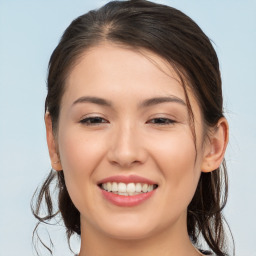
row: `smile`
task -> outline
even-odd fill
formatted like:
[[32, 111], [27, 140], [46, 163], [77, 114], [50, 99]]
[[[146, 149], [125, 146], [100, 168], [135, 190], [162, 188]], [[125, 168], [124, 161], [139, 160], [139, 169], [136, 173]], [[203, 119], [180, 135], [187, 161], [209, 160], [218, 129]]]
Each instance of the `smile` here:
[[156, 184], [138, 183], [128, 183], [128, 184], [121, 182], [108, 182], [100, 184], [100, 188], [106, 191], [116, 194], [124, 196], [132, 196], [144, 193], [150, 192], [157, 188], [157, 186]]
[[104, 199], [113, 204], [120, 207], [131, 207], [139, 205], [151, 198], [155, 193], [159, 185], [153, 181], [146, 178], [135, 175], [126, 176], [120, 175], [112, 176], [99, 181], [98, 186]]

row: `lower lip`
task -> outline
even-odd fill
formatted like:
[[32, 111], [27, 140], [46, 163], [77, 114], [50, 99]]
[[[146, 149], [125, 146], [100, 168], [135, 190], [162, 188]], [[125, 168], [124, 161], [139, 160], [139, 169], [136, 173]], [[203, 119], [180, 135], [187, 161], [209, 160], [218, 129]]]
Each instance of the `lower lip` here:
[[141, 204], [150, 198], [154, 193], [156, 189], [153, 190], [149, 192], [143, 193], [137, 195], [129, 196], [125, 196], [112, 193], [101, 189], [104, 198], [111, 202], [113, 204], [119, 206], [126, 207], [130, 207], [135, 206]]

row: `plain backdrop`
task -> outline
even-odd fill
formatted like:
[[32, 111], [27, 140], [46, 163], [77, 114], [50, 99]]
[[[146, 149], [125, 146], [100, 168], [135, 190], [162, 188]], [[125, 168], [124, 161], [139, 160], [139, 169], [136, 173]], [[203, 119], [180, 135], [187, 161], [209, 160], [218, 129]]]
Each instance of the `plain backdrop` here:
[[[46, 94], [46, 87], [47, 63], [63, 32], [73, 19], [91, 9], [97, 8], [108, 1], [62, 0], [0, 0], [0, 252], [0, 256], [34, 255], [31, 243], [32, 232], [36, 222], [33, 217], [30, 210], [30, 200], [34, 191], [48, 173], [51, 168], [47, 150], [43, 118], [44, 114], [44, 101]], [[256, 158], [256, 22], [256, 0], [229, 0], [167, 0], [158, 2], [168, 4], [181, 10], [195, 20], [208, 36], [212, 39], [219, 58], [223, 81], [223, 88], [225, 107], [225, 112], [230, 124], [230, 142], [226, 156], [230, 180], [229, 201], [224, 212], [235, 238], [237, 255], [242, 256], [256, 256], [256, 223], [255, 219], [256, 205], [256, 168], [254, 162]], [[64, 228], [60, 225], [47, 228], [55, 245], [54, 255], [61, 256], [71, 255], [66, 244]], [[72, 241], [72, 247], [76, 253], [79, 249], [79, 242], [75, 237]], [[48, 243], [47, 230], [43, 226], [40, 230]], [[43, 255], [48, 255], [46, 251], [41, 250]]]

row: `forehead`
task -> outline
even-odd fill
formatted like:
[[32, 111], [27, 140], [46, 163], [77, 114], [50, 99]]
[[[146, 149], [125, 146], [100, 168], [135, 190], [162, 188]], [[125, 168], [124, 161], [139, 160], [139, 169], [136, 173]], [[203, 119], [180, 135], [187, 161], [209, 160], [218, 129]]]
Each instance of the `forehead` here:
[[[65, 101], [83, 96], [93, 96], [106, 97], [110, 99], [120, 99], [133, 100], [155, 96], [159, 96], [174, 95], [186, 101], [184, 90], [179, 77], [170, 64], [164, 59], [152, 52], [142, 49], [131, 49], [130, 47], [105, 43], [92, 47], [84, 52], [77, 61], [71, 70], [66, 82], [66, 88], [63, 101]], [[190, 99], [194, 98], [188, 87], [187, 89]]]

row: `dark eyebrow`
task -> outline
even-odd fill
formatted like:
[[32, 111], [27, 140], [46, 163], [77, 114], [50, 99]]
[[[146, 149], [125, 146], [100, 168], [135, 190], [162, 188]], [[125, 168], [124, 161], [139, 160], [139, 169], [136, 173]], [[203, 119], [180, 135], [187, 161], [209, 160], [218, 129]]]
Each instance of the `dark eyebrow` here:
[[[152, 106], [158, 104], [170, 102], [174, 102], [186, 106], [186, 103], [181, 99], [175, 96], [169, 96], [167, 97], [158, 97], [147, 99], [143, 101], [139, 104], [139, 108], [143, 108]], [[109, 101], [105, 99], [97, 97], [87, 96], [83, 96], [85, 97], [81, 97], [74, 101], [72, 105], [74, 105], [78, 103], [88, 103], [86, 102], [97, 104], [103, 106], [112, 107], [112, 103]]]
[[102, 98], [87, 96], [83, 96], [85, 97], [81, 97], [74, 101], [72, 105], [74, 105], [78, 103], [85, 103], [87, 102], [96, 104], [104, 106], [110, 107], [112, 106], [111, 102]]
[[181, 104], [185, 106], [186, 106], [186, 103], [181, 99], [177, 97], [172, 95], [173, 96], [163, 97], [158, 97], [152, 98], [145, 100], [139, 105], [141, 109], [142, 108], [145, 107], [149, 107], [157, 104], [169, 102], [173, 102]]

